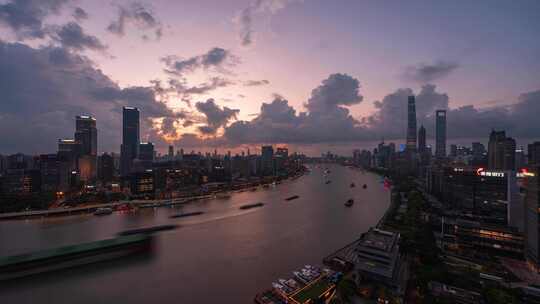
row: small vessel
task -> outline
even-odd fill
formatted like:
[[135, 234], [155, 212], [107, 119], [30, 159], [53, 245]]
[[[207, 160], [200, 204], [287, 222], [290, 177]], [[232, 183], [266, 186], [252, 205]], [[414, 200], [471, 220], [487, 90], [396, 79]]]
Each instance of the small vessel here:
[[347, 201], [345, 204], [345, 206], [350, 207], [354, 204], [354, 200], [352, 198], [348, 200]]
[[269, 188], [270, 186], [270, 184], [265, 184], [264, 183], [263, 188]]
[[329, 180], [324, 183], [326, 184], [330, 184], [331, 182], [331, 180]]
[[354, 188], [355, 186], [354, 182], [353, 184], [352, 182], [350, 185], [351, 188]]
[[131, 235], [136, 234], [140, 234], [144, 233], [148, 234], [161, 231], [177, 229], [178, 225], [172, 225], [168, 224], [170, 225], [161, 225], [149, 227], [145, 227], [136, 229], [125, 230], [117, 234], [120, 236]]
[[366, 189], [367, 188], [367, 184], [364, 184], [363, 187], [363, 189]]
[[221, 194], [217, 194], [216, 197], [218, 199], [227, 199], [231, 198], [231, 195], [228, 193], [219, 193]]
[[296, 195], [289, 197], [285, 198], [286, 201], [295, 200], [293, 199], [297, 199], [300, 197], [297, 195]]
[[169, 218], [178, 218], [194, 216], [200, 215], [205, 213], [201, 211], [197, 211], [195, 212], [191, 212], [183, 213], [169, 216], [171, 217]]
[[262, 207], [264, 204], [260, 202], [258, 203], [244, 205], [239, 208], [240, 209], [244, 210], [258, 207]]
[[103, 215], [108, 215], [112, 213], [114, 211], [110, 208], [97, 208], [95, 212], [94, 210], [94, 215], [100, 216]]

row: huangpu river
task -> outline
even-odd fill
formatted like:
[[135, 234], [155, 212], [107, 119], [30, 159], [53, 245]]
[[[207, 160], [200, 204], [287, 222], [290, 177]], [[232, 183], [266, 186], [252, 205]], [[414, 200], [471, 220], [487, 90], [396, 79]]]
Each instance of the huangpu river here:
[[[0, 283], [0, 303], [92, 303], [252, 303], [257, 292], [270, 288], [272, 282], [292, 276], [292, 272], [308, 264], [322, 264], [322, 258], [356, 239], [379, 221], [390, 204], [390, 191], [384, 187], [379, 176], [336, 165], [310, 165], [311, 172], [295, 180], [286, 181], [270, 188], [234, 193], [227, 199], [209, 199], [178, 206], [142, 209], [131, 213], [116, 213], [101, 217], [90, 214], [40, 219], [0, 221], [0, 256], [11, 255], [108, 238], [123, 230], [166, 224], [178, 224], [178, 229], [156, 233], [154, 253], [150, 256], [129, 257]], [[171, 219], [169, 215], [203, 210], [200, 216]], [[240, 205], [263, 202], [263, 207], [241, 211]], [[344, 204], [350, 197], [355, 200], [354, 206], [348, 209]], [[297, 194], [299, 199], [288, 201], [283, 199]], [[324, 175], [326, 167], [332, 172]], [[349, 187], [353, 181], [357, 187]]]

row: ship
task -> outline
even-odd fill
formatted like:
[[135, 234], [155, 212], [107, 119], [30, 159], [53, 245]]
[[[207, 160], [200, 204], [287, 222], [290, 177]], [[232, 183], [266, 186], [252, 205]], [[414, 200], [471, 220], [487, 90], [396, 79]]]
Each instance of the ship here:
[[364, 184], [363, 187], [363, 189], [366, 189], [367, 188], [367, 184]]
[[177, 218], [188, 217], [200, 215], [204, 213], [205, 212], [199, 211], [195, 211], [197, 212], [191, 212], [183, 213], [172, 215], [168, 218]]
[[297, 195], [296, 195], [289, 197], [285, 198], [286, 201], [289, 201], [294, 200], [299, 198], [299, 196]]
[[330, 184], [331, 182], [331, 180], [329, 180], [324, 183], [326, 184]]
[[348, 200], [347, 201], [345, 204], [345, 206], [350, 207], [354, 204], [354, 200], [352, 198]]
[[4, 257], [0, 259], [0, 281], [12, 279], [84, 265], [117, 258], [137, 253], [148, 252], [152, 247], [152, 236], [147, 234], [134, 234], [136, 235], [120, 236], [109, 239], [67, 246], [25, 254]]
[[148, 234], [161, 231], [177, 229], [178, 225], [173, 225], [169, 224], [167, 225], [160, 225], [156, 226], [139, 228], [135, 229], [126, 230], [119, 233], [117, 234], [120, 236], [130, 235], [137, 234], [146, 233]]
[[114, 211], [110, 208], [97, 208], [95, 212], [94, 211], [94, 215], [98, 215], [99, 216], [104, 215], [108, 215], [112, 213]]
[[244, 205], [239, 208], [240, 209], [244, 210], [258, 207], [262, 207], [264, 204], [260, 202], [258, 203]]
[[350, 185], [351, 188], [354, 188], [355, 186], [354, 182], [353, 184], [352, 182]]

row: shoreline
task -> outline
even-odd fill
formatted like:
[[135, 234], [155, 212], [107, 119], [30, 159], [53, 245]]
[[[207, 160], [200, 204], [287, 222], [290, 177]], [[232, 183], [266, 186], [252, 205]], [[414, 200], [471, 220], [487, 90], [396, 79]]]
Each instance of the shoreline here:
[[99, 208], [116, 208], [127, 204], [137, 209], [162, 207], [186, 204], [200, 200], [209, 199], [228, 199], [228, 197], [221, 198], [218, 196], [224, 194], [239, 193], [249, 191], [255, 191], [267, 189], [273, 184], [276, 186], [284, 182], [296, 180], [305, 175], [306, 171], [305, 169], [295, 174], [282, 179], [273, 179], [272, 182], [258, 182], [241, 184], [234, 186], [229, 187], [231, 188], [211, 192], [203, 195], [192, 195], [167, 199], [141, 200], [121, 201], [102, 204], [98, 204], [68, 208], [55, 208], [51, 209], [27, 211], [4, 213], [0, 213], [0, 221], [34, 219], [48, 217], [62, 217], [93, 212]]

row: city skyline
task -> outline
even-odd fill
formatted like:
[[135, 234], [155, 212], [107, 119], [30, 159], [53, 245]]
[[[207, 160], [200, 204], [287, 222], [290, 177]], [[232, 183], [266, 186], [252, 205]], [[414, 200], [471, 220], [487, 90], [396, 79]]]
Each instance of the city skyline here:
[[[141, 141], [153, 142], [161, 152], [169, 145], [185, 148], [271, 144], [306, 145], [347, 145], [381, 140], [404, 140], [406, 104], [400, 102], [409, 95], [416, 95], [418, 124], [426, 127], [428, 140], [434, 139], [434, 110], [445, 109], [448, 114], [448, 142], [462, 138], [483, 138], [492, 128], [505, 130], [516, 139], [538, 137], [534, 114], [540, 104], [539, 62], [534, 56], [540, 49], [536, 36], [538, 3], [532, 1], [516, 6], [502, 1], [490, 6], [484, 0], [474, 4], [464, 3], [452, 7], [420, 1], [403, 4], [380, 4], [353, 2], [289, 1], [259, 1], [203, 2], [197, 7], [190, 3], [147, 2], [79, 3], [68, 1], [5, 1], [0, 4], [0, 73], [2, 97], [0, 134], [4, 140], [0, 153], [45, 153], [54, 151], [56, 139], [70, 137], [68, 127], [76, 115], [90, 115], [96, 118], [100, 135], [99, 152], [118, 151], [121, 134], [121, 106], [132, 106], [141, 109]], [[331, 12], [324, 21], [310, 18], [322, 11]], [[447, 23], [458, 27], [469, 26], [462, 36]], [[375, 28], [381, 18], [389, 21], [384, 29]], [[415, 19], [440, 30], [426, 30]], [[384, 52], [390, 45], [397, 45], [397, 53]], [[484, 21], [475, 19], [475, 11], [483, 11]], [[179, 43], [179, 38], [188, 36], [191, 43]], [[219, 22], [219, 29], [204, 16]], [[428, 6], [431, 15], [420, 13]], [[336, 52], [344, 54], [340, 59], [333, 56]], [[185, 18], [174, 18], [175, 11]], [[320, 67], [314, 67], [313, 62], [321, 62]]]

